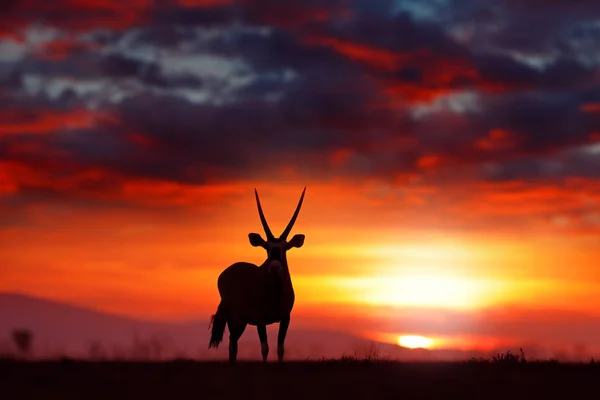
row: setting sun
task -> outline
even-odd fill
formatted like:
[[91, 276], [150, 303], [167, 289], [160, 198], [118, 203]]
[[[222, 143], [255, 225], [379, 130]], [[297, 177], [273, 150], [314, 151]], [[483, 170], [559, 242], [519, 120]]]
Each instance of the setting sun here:
[[427, 349], [431, 347], [433, 343], [433, 341], [427, 337], [415, 335], [402, 335], [398, 337], [398, 344], [403, 347], [414, 349], [419, 348], [423, 348]]

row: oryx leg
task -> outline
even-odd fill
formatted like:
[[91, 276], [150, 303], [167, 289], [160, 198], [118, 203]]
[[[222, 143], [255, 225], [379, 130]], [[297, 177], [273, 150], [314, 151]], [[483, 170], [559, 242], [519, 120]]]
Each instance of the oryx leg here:
[[242, 335], [246, 327], [246, 323], [233, 323], [232, 321], [228, 321], [227, 323], [230, 334], [229, 339], [229, 360], [231, 363], [235, 363], [237, 359], [238, 345], [238, 340]]
[[257, 330], [261, 345], [261, 353], [263, 361], [264, 363], [265, 361], [266, 364], [269, 351], [268, 341], [267, 334], [266, 325], [257, 325]]
[[279, 362], [283, 362], [284, 354], [284, 344], [290, 320], [290, 316], [288, 315], [280, 320], [279, 326], [277, 346], [277, 353]]

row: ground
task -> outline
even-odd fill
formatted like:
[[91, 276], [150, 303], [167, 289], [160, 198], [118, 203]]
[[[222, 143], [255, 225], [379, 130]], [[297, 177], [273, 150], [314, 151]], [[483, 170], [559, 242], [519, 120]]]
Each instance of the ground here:
[[218, 362], [173, 361], [169, 362], [87, 362], [67, 360], [52, 362], [18, 362], [5, 360], [0, 362], [0, 396], [4, 399], [140, 399], [155, 398], [172, 399], [183, 398], [206, 399], [345, 399], [436, 399], [440, 398], [473, 399], [596, 398], [599, 392], [600, 366], [595, 364], [530, 363], [526, 364], [470, 362], [444, 363], [419, 363], [344, 361], [292, 362], [279, 365], [275, 363], [266, 364], [245, 362], [234, 365]]

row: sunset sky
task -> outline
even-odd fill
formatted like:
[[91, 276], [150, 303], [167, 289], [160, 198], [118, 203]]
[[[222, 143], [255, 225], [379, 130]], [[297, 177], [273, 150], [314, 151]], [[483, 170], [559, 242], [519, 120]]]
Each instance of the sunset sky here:
[[175, 321], [208, 318], [219, 302], [216, 281], [220, 272], [235, 261], [263, 262], [266, 252], [249, 244], [247, 233], [262, 231], [253, 193], [257, 188], [268, 222], [277, 235], [285, 227], [305, 186], [307, 196], [292, 233], [306, 234], [304, 246], [287, 254], [297, 297], [291, 325], [337, 329], [394, 343], [400, 334], [431, 337], [436, 348], [479, 348], [530, 343], [557, 348], [579, 345], [600, 349], [600, 1], [559, 0], [127, 0], [14, 0], [0, 6], [0, 292], [23, 293], [144, 319]]

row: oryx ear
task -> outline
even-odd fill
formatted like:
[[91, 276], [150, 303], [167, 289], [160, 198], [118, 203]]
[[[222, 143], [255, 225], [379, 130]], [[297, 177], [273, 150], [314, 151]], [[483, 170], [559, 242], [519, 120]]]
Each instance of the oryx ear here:
[[303, 246], [305, 238], [305, 234], [297, 234], [292, 237], [292, 238], [288, 243], [287, 247], [289, 249], [294, 247], [299, 248]]
[[266, 244], [265, 240], [262, 238], [260, 234], [256, 233], [249, 233], [249, 240], [251, 245], [255, 247], [261, 247], [265, 248]]

